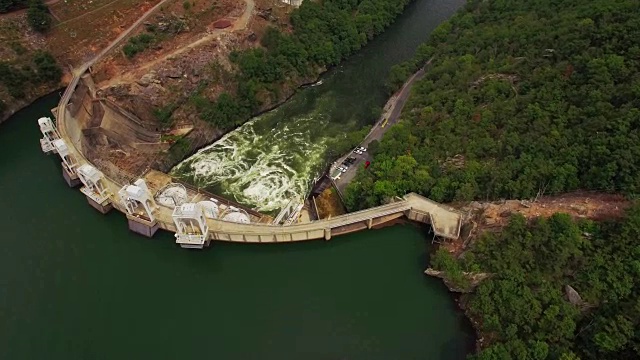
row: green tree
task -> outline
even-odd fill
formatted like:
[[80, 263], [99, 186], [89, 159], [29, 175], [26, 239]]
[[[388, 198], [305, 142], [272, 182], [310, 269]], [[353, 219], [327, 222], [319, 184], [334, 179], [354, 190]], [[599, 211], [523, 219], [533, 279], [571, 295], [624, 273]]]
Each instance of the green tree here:
[[32, 28], [37, 31], [42, 33], [47, 31], [51, 28], [52, 24], [52, 18], [49, 12], [48, 8], [45, 4], [43, 0], [30, 0], [28, 9], [27, 14], [28, 21]]
[[451, 282], [454, 286], [465, 289], [469, 284], [468, 280], [465, 277], [462, 269], [460, 265], [452, 256], [449, 252], [442, 248], [441, 248], [436, 251], [431, 260], [431, 264], [434, 269], [442, 271], [446, 279]]
[[21, 98], [25, 96], [25, 88], [28, 82], [28, 79], [22, 71], [18, 68], [6, 62], [0, 61], [0, 81], [4, 84], [8, 91], [11, 96], [15, 98]]
[[40, 81], [45, 82], [55, 83], [59, 82], [62, 75], [62, 69], [59, 67], [54, 58], [50, 53], [42, 51], [37, 51], [34, 56], [34, 61], [36, 68], [37, 75]]

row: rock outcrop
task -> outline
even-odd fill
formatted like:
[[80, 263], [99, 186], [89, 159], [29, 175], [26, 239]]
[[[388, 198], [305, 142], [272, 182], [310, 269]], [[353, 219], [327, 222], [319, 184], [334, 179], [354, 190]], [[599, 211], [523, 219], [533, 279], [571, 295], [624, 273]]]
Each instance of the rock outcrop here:
[[464, 287], [461, 287], [452, 283], [447, 277], [446, 272], [437, 270], [431, 268], [427, 268], [424, 273], [430, 276], [441, 278], [444, 282], [451, 292], [464, 293], [469, 293], [473, 291], [482, 281], [494, 275], [490, 273], [477, 273], [463, 272], [463, 275], [466, 280], [468, 280], [468, 285]]

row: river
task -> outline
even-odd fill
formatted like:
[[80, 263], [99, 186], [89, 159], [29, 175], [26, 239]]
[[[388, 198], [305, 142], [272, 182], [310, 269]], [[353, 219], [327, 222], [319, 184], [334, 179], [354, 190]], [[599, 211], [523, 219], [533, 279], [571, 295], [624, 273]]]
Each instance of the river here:
[[423, 228], [402, 225], [337, 237], [328, 242], [321, 241], [293, 244], [239, 244], [215, 243], [206, 251], [187, 251], [175, 246], [173, 235], [160, 231], [152, 240], [131, 234], [127, 229], [125, 217], [116, 211], [104, 216], [93, 210], [79, 191], [67, 187], [62, 178], [59, 157], [41, 154], [37, 118], [49, 115], [60, 96], [56, 93], [41, 99], [0, 125], [0, 209], [1, 244], [0, 259], [0, 359], [203, 359], [368, 359], [463, 359], [474, 341], [469, 325], [442, 283], [421, 273], [428, 263], [430, 247]]
[[172, 175], [219, 194], [230, 197], [243, 204], [261, 211], [275, 213], [286, 205], [293, 198], [303, 199], [309, 190], [313, 180], [326, 166], [326, 151], [347, 132], [371, 125], [377, 120], [372, 115], [374, 108], [383, 108], [388, 96], [384, 86], [388, 72], [392, 66], [412, 57], [419, 45], [427, 40], [431, 31], [464, 4], [464, 0], [416, 0], [410, 4], [394, 24], [355, 55], [323, 76], [321, 84], [303, 89], [293, 96], [288, 102], [274, 110], [255, 118], [179, 164], [172, 171]]

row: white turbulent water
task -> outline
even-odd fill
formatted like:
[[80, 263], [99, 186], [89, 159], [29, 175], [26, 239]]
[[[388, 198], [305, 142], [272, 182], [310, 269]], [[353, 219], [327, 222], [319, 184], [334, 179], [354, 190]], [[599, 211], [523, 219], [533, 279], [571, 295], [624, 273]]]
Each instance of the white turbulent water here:
[[315, 106], [311, 113], [297, 115], [292, 118], [284, 119], [279, 115], [280, 108], [258, 117], [226, 135], [218, 141], [202, 149], [172, 169], [172, 175], [189, 180], [201, 187], [220, 188], [224, 195], [231, 196], [237, 201], [261, 211], [272, 212], [284, 208], [292, 198], [302, 199], [307, 194], [312, 180], [321, 170], [323, 161], [322, 156], [326, 148], [328, 138], [321, 136], [328, 123], [327, 116], [321, 113], [322, 106]]

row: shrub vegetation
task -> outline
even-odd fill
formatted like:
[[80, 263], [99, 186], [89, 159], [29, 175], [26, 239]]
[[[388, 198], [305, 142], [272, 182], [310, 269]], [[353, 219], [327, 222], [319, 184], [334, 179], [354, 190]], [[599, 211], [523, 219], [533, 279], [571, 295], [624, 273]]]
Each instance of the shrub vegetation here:
[[27, 18], [30, 25], [33, 29], [37, 31], [42, 33], [46, 32], [51, 28], [52, 24], [52, 18], [48, 8], [45, 4], [43, 0], [30, 0], [28, 9], [27, 14]]
[[0, 61], [0, 81], [7, 89], [10, 95], [14, 98], [22, 98], [26, 95], [26, 91], [31, 88], [47, 84], [55, 84], [59, 82], [62, 75], [62, 70], [49, 52], [39, 51], [34, 54], [31, 62], [23, 63]]

